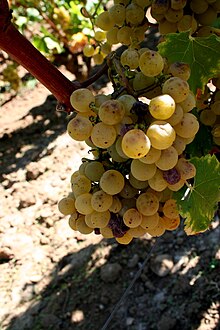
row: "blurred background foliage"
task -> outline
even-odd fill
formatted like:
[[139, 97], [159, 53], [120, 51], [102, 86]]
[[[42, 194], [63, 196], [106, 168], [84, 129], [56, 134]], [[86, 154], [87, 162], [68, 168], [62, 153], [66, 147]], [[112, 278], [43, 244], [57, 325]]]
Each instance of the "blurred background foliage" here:
[[[101, 12], [107, 1], [93, 0], [77, 0], [73, 1], [67, 0], [53, 0], [49, 1], [43, 0], [17, 0], [8, 0], [10, 8], [13, 12], [12, 22], [25, 37], [45, 56], [53, 63], [57, 66], [64, 65], [68, 70], [74, 74], [78, 80], [82, 80], [86, 78], [90, 69], [90, 59], [83, 56], [83, 48], [91, 39], [94, 35], [92, 23], [89, 19], [81, 14], [83, 6], [90, 15]], [[29, 83], [32, 79], [32, 85], [34, 79], [27, 74], [24, 78], [19, 73], [19, 67], [7, 54], [0, 51], [0, 96], [2, 99], [2, 93], [9, 92], [17, 92], [22, 85]]]

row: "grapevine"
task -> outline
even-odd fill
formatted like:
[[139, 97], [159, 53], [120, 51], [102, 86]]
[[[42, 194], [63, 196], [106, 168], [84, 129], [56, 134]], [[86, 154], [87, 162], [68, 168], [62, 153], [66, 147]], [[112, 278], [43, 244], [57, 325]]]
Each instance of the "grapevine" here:
[[[83, 158], [79, 169], [71, 174], [69, 194], [61, 199], [58, 204], [59, 211], [65, 216], [69, 216], [69, 227], [85, 235], [93, 232], [106, 238], [113, 238], [121, 244], [128, 244], [135, 238], [148, 234], [154, 237], [162, 236], [166, 231], [176, 230], [183, 220], [187, 234], [195, 234], [208, 230], [218, 208], [220, 180], [219, 163], [215, 153], [219, 154], [220, 138], [220, 31], [217, 26], [220, 9], [220, 1], [201, 1], [115, 0], [113, 5], [107, 5], [107, 10], [92, 16], [83, 7], [82, 12], [90, 19], [94, 30], [95, 43], [86, 45], [84, 49], [84, 55], [93, 58], [94, 64], [106, 63], [114, 91], [111, 95], [95, 94], [83, 85], [68, 88], [68, 100], [62, 100], [72, 113], [67, 126], [67, 131], [70, 137], [77, 141], [84, 141], [90, 148], [89, 152], [94, 157]], [[156, 26], [161, 36], [157, 49], [147, 48], [143, 42], [152, 24]], [[114, 45], [125, 46], [122, 52], [113, 50]]]

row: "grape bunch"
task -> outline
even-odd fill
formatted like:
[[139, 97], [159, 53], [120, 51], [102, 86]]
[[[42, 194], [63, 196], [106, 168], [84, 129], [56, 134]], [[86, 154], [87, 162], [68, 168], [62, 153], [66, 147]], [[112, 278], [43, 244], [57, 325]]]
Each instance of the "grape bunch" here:
[[71, 228], [85, 234], [93, 232], [107, 238], [115, 238], [120, 244], [128, 244], [135, 237], [139, 237], [147, 233], [153, 236], [160, 236], [167, 230], [174, 230], [180, 225], [180, 218], [173, 192], [180, 190], [183, 186], [189, 186], [196, 173], [196, 167], [185, 158], [184, 153], [187, 144], [191, 143], [199, 129], [199, 123], [196, 116], [191, 111], [196, 105], [195, 95], [191, 92], [187, 81], [190, 75], [190, 69], [188, 65], [179, 62], [168, 64], [158, 52], [145, 48], [138, 50], [137, 60], [130, 53], [131, 49], [125, 50], [120, 57], [121, 66], [129, 68], [135, 74], [131, 81], [133, 95], [129, 94], [124, 90], [121, 95], [94, 95], [89, 89], [83, 88], [74, 91], [69, 99], [76, 112], [74, 117], [68, 122], [67, 129], [69, 136], [77, 141], [85, 141], [93, 155], [93, 159], [83, 159], [78, 171], [74, 172], [71, 177], [71, 192], [58, 203], [58, 207], [61, 213], [70, 216], [69, 223]]
[[128, 46], [133, 49], [137, 49], [145, 37], [145, 33], [151, 24], [148, 20], [150, 15], [156, 20], [160, 34], [163, 35], [170, 33], [189, 31], [197, 36], [208, 36], [214, 33], [220, 36], [220, 30], [212, 26], [220, 12], [220, 0], [141, 0], [114, 0], [114, 4], [107, 5], [108, 10], [102, 12], [94, 19], [91, 18], [94, 29], [94, 37], [91, 43], [86, 45], [83, 50], [84, 55], [93, 58], [95, 64], [101, 64], [106, 56], [111, 52], [113, 45], [120, 44]]

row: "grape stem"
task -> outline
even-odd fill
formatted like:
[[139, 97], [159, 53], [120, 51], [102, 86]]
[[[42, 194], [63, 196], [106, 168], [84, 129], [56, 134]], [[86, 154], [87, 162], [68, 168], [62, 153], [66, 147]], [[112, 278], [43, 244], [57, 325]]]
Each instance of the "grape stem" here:
[[9, 6], [7, 0], [0, 0], [0, 48], [8, 54], [12, 58], [29, 72], [38, 80], [55, 96], [58, 101], [57, 109], [63, 111], [70, 112], [74, 110], [70, 103], [70, 96], [74, 90], [91, 85], [95, 81], [102, 75], [106, 69], [105, 65], [92, 77], [82, 83], [78, 82], [79, 81], [72, 82], [67, 78], [50, 62], [19, 32], [11, 22], [12, 13], [9, 9]]

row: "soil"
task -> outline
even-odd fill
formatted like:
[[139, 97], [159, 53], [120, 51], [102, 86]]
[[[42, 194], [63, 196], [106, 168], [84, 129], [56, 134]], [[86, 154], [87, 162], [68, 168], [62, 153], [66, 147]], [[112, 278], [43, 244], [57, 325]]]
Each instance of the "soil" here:
[[[95, 330], [99, 329], [124, 330], [167, 330], [171, 329], [184, 330], [209, 330], [220, 329], [220, 254], [219, 245], [220, 231], [219, 220], [216, 218], [208, 232], [193, 237], [186, 237], [182, 227], [174, 232], [168, 232], [157, 241], [148, 261], [144, 262], [156, 240], [147, 235], [135, 240], [128, 246], [121, 246], [114, 240], [102, 239], [99, 235], [91, 234], [86, 236], [73, 231], [68, 227], [68, 217], [64, 217], [58, 212], [57, 203], [69, 190], [69, 181], [71, 173], [79, 167], [81, 157], [87, 156], [87, 148], [84, 143], [72, 141], [66, 134], [67, 119], [65, 114], [55, 111], [56, 101], [39, 82], [33, 89], [22, 89], [16, 97], [2, 106], [0, 113], [0, 154], [1, 158], [0, 169], [1, 186], [0, 217], [0, 329], [17, 330], [63, 330]], [[144, 263], [144, 267], [140, 275], [120, 305], [116, 305], [126, 289]], [[115, 307], [115, 312], [108, 324], [104, 325]], [[104, 91], [109, 92], [108, 84]]]

